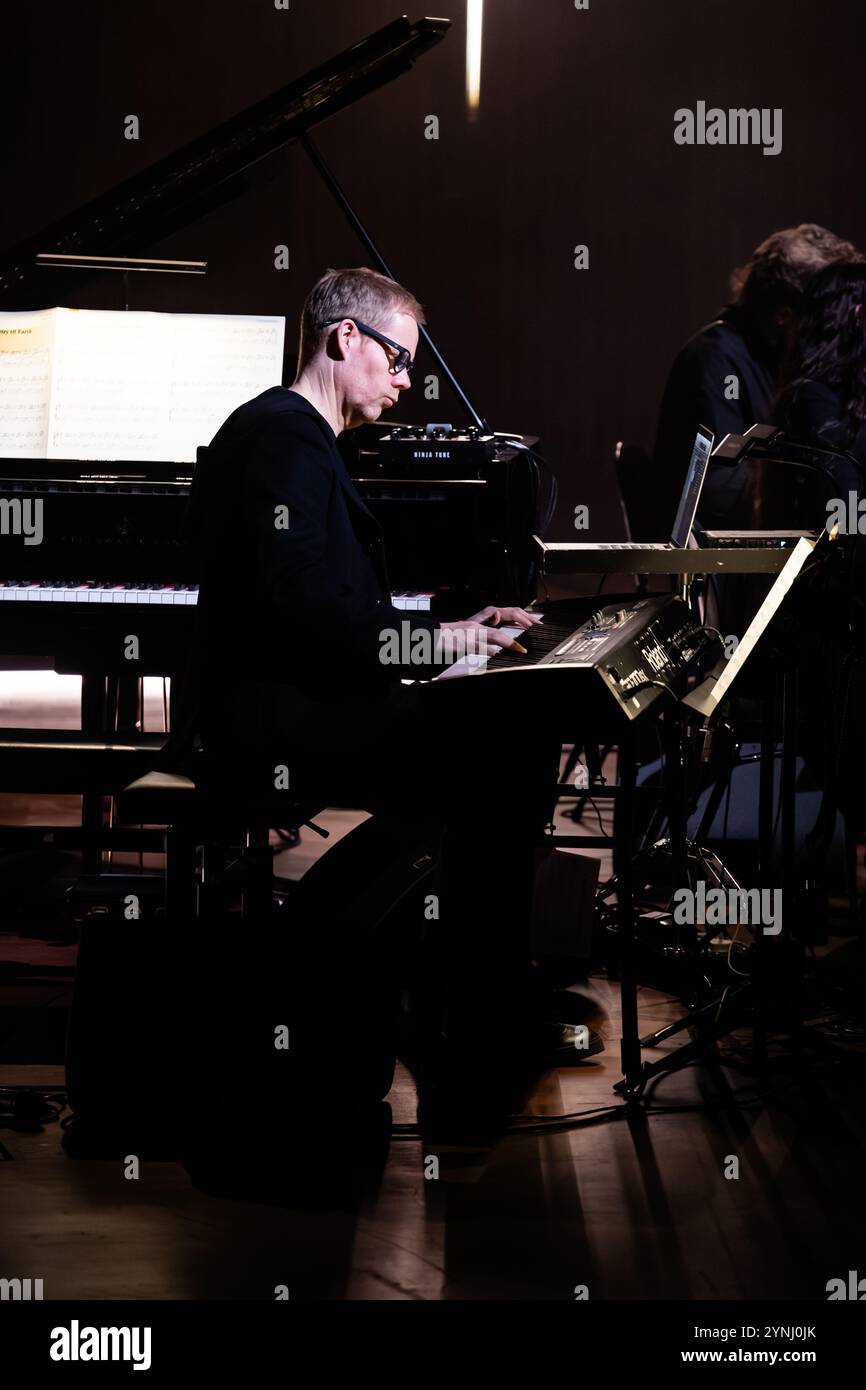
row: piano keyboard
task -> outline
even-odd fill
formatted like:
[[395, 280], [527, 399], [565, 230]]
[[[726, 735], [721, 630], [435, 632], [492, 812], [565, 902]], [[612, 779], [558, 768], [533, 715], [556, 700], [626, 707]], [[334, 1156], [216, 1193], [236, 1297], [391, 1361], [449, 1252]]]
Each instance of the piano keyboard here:
[[36, 583], [0, 582], [0, 600], [9, 602], [62, 603], [97, 605], [140, 604], [195, 605], [198, 592], [196, 586], [166, 586], [156, 585], [134, 586], [91, 583], [70, 584], [48, 581]]
[[[39, 582], [0, 581], [0, 601], [14, 602], [57, 603], [96, 605], [150, 605], [195, 606], [198, 596], [198, 585], [132, 585], [86, 582], [76, 584], [47, 580]], [[433, 593], [402, 591], [391, 594], [391, 602], [399, 609], [409, 611], [430, 611]]]
[[430, 592], [399, 591], [391, 593], [391, 602], [396, 608], [407, 611], [430, 611], [434, 594]]
[[537, 672], [532, 680], [456, 681], [457, 686], [479, 691], [479, 701], [464, 706], [466, 717], [477, 717], [485, 701], [498, 700], [518, 718], [527, 701], [540, 701], [539, 708], [552, 718], [557, 711], [577, 711], [609, 732], [617, 727], [617, 720], [630, 722], [655, 705], [663, 689], [679, 701], [693, 678], [702, 679], [720, 656], [722, 646], [712, 631], [701, 626], [681, 600], [669, 594], [611, 603], [581, 618], [569, 601], [551, 604], [538, 625], [523, 631], [512, 625], [500, 629], [526, 648], [526, 655], [498, 648], [489, 657], [467, 656], [435, 676], [434, 684], [458, 676], [522, 670]]
[[[487, 662], [487, 669], [494, 670], [529, 664], [536, 664], [569, 640], [578, 636], [573, 623], [559, 622], [544, 618], [541, 624], [524, 631], [509, 629], [517, 632], [516, 641], [526, 649], [526, 656], [508, 649], [496, 650]], [[569, 661], [579, 661], [589, 654], [595, 644], [591, 639], [583, 636], [578, 646], [569, 646]]]

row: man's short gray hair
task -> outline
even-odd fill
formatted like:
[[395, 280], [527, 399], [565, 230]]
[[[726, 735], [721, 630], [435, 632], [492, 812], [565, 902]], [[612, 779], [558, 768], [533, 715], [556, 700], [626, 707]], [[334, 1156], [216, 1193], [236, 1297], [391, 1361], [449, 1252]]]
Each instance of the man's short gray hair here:
[[368, 268], [361, 267], [352, 269], [327, 270], [314, 285], [305, 302], [301, 319], [298, 371], [302, 370], [320, 349], [326, 336], [326, 325], [344, 319], [358, 319], [378, 329], [394, 314], [401, 313], [413, 316], [420, 325], [426, 322], [422, 306], [410, 292], [393, 280]]

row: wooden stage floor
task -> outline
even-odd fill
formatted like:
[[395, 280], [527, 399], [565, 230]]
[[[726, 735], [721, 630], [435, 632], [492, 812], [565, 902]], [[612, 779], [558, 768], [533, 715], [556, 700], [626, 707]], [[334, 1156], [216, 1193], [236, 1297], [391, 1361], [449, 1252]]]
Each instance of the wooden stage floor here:
[[[862, 1266], [866, 1145], [862, 1099], [862, 1057], [848, 1063], [772, 1058], [763, 1082], [723, 1066], [713, 1073], [697, 1066], [663, 1079], [651, 1090], [646, 1109], [631, 1118], [610, 1088], [618, 1078], [616, 991], [602, 982], [610, 1007], [607, 1051], [577, 1068], [548, 1072], [527, 1109], [537, 1117], [587, 1112], [568, 1132], [509, 1135], [479, 1162], [471, 1155], [443, 1157], [438, 1179], [429, 1179], [420, 1140], [395, 1137], [380, 1177], [354, 1192], [358, 1166], [350, 1130], [336, 1140], [331, 1157], [338, 1175], [311, 1204], [305, 1184], [278, 1167], [259, 1172], [253, 1159], [262, 1120], [226, 1111], [213, 1117], [213, 1146], [224, 1180], [217, 1193], [197, 1186], [181, 1163], [142, 1161], [139, 1180], [126, 1180], [121, 1162], [66, 1157], [56, 1123], [36, 1135], [0, 1131], [11, 1160], [0, 1165], [0, 1221], [3, 1273], [44, 1279], [45, 1299], [270, 1299], [282, 1284], [294, 1299], [407, 1300], [573, 1300], [579, 1284], [595, 1299], [821, 1299], [827, 1280]], [[62, 1068], [19, 1064], [0, 1066], [0, 1084], [63, 1085]], [[390, 1098], [395, 1123], [414, 1121], [414, 1084], [401, 1066]], [[678, 1006], [653, 990], [641, 990], [641, 1025], [659, 1025], [678, 1014]], [[322, 1105], [332, 1112], [340, 1107], [340, 1076], [322, 1076]], [[732, 1155], [738, 1160], [739, 1177], [725, 1177]], [[338, 1178], [342, 1169], [352, 1178], [350, 1197]]]
[[[299, 1176], [291, 1154], [264, 1170], [256, 1159], [262, 1137], [281, 1117], [282, 1099], [274, 1096], [274, 1114], [248, 1114], [231, 1095], [212, 1117], [212, 1170], [204, 1174], [177, 1163], [142, 1160], [138, 1179], [128, 1181], [121, 1162], [67, 1157], [57, 1122], [36, 1133], [0, 1128], [0, 1277], [41, 1278], [46, 1299], [271, 1300], [280, 1285], [296, 1300], [573, 1300], [582, 1285], [592, 1300], [824, 1300], [827, 1281], [863, 1267], [866, 1149], [862, 1053], [823, 1050], [775, 1039], [763, 1074], [750, 1073], [748, 1034], [723, 1039], [718, 1066], [694, 1066], [658, 1080], [636, 1113], [629, 1113], [611, 1088], [620, 1077], [618, 986], [601, 976], [591, 982], [607, 1009], [606, 1050], [578, 1067], [547, 1072], [525, 1110], [540, 1123], [573, 1114], [572, 1127], [510, 1134], [484, 1156], [442, 1154], [437, 1178], [414, 1132], [415, 1090], [410, 1074], [399, 1065], [390, 1099], [396, 1131], [378, 1170], [351, 1129], [338, 1130], [316, 1184]], [[73, 946], [53, 943], [40, 927], [40, 885], [33, 884], [27, 912], [8, 918], [0, 936], [0, 1086], [63, 1087], [62, 1048]], [[641, 1031], [646, 1032], [681, 1015], [679, 1000], [645, 986], [640, 991]], [[0, 822], [75, 814], [58, 800], [40, 811], [0, 797]], [[851, 937], [830, 942], [837, 972], [863, 972], [863, 946]], [[322, 846], [308, 833], [299, 847], [282, 855], [278, 872], [299, 875]], [[1, 889], [9, 906], [28, 869], [14, 854], [3, 858]], [[321, 1076], [321, 1113], [340, 1116], [343, 1088], [339, 1073]], [[330, 813], [337, 834], [356, 822], [348, 813]], [[298, 1135], [316, 1119], [298, 1116]], [[496, 1046], [491, 1038], [490, 1069], [496, 1068]]]

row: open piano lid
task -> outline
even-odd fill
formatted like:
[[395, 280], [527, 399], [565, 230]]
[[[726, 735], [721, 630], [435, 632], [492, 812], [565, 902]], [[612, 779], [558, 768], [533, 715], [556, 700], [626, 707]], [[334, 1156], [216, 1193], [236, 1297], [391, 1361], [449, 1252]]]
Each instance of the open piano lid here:
[[403, 16], [89, 203], [82, 208], [0, 255], [0, 309], [48, 307], [68, 300], [81, 285], [86, 272], [53, 269], [49, 275], [34, 262], [38, 253], [81, 255], [137, 253], [244, 190], [243, 175], [254, 163], [310, 130], [321, 121], [411, 69], [416, 59], [444, 37], [452, 21], [442, 18], [423, 18], [413, 23]]

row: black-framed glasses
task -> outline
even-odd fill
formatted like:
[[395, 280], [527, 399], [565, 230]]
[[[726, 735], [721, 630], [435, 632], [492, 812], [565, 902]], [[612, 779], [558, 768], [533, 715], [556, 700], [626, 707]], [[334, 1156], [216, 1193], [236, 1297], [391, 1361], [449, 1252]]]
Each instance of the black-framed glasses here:
[[414, 360], [409, 350], [365, 323], [349, 316], [344, 316], [339, 319], [328, 321], [323, 326], [341, 322], [348, 319], [365, 335], [395, 350], [397, 354], [394, 364], [389, 368], [391, 374], [398, 375], [404, 371], [410, 374], [414, 367]]

